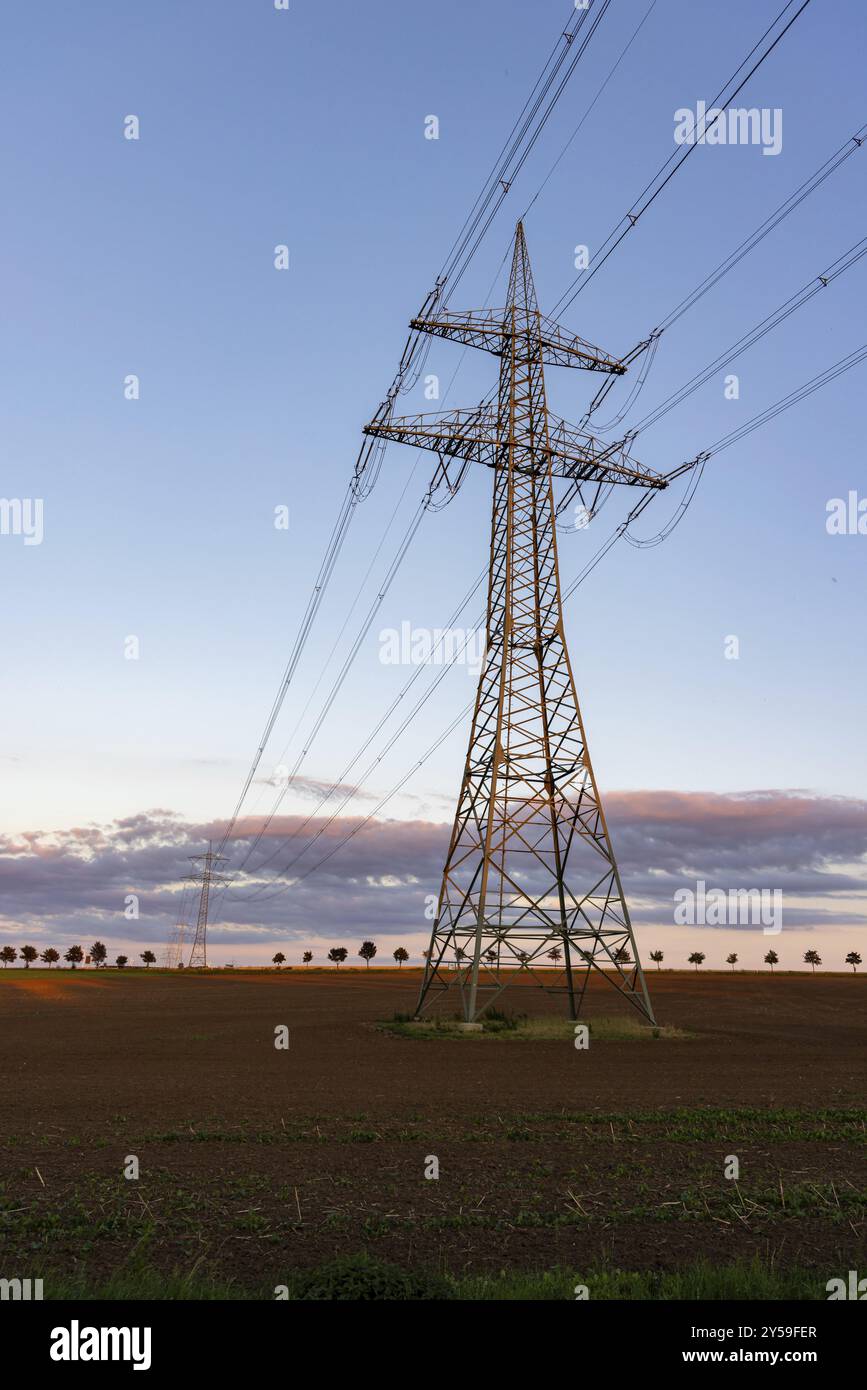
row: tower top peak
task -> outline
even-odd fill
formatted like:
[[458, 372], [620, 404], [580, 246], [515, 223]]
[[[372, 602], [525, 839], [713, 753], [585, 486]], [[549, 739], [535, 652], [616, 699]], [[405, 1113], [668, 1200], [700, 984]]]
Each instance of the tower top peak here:
[[523, 221], [519, 220], [516, 227], [507, 301], [507, 307], [537, 313], [538, 305], [523, 225]]

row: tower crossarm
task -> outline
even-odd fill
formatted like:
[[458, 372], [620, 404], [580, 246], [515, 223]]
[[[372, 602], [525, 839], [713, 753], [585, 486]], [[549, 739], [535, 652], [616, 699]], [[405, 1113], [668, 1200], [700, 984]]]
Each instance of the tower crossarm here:
[[541, 352], [541, 359], [545, 365], [576, 367], [612, 375], [623, 375], [627, 369], [621, 361], [575, 335], [568, 333], [555, 321], [536, 312], [526, 318], [522, 316], [513, 331], [511, 314], [505, 308], [485, 311], [440, 311], [437, 315], [413, 319], [410, 326], [415, 330], [486, 350], [497, 356], [510, 355], [513, 332], [520, 338], [528, 338], [534, 355]]
[[628, 438], [605, 443], [549, 412], [549, 446], [552, 462], [552, 471], [557, 475], [573, 481], [597, 481], [662, 490], [668, 486], [668, 479], [636, 461], [628, 452]]
[[[439, 456], [480, 463], [492, 468], [507, 465], [509, 442], [499, 436], [496, 408], [486, 405], [475, 408], [397, 417], [387, 422], [370, 422], [363, 433], [438, 452]], [[512, 460], [517, 471], [528, 473], [550, 464], [554, 474], [574, 482], [593, 481], [662, 490], [669, 485], [666, 478], [643, 467], [630, 457], [625, 440], [604, 444], [555, 416], [549, 416], [550, 426], [547, 440], [539, 439], [534, 442], [532, 453], [533, 466], [524, 465], [518, 457]]]

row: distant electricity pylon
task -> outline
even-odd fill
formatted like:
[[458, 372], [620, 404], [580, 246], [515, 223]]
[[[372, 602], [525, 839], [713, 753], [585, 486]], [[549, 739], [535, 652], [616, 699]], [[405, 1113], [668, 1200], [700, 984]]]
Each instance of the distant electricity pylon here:
[[212, 851], [212, 842], [209, 841], [208, 851], [202, 856], [191, 856], [194, 865], [201, 863], [201, 869], [193, 874], [194, 881], [200, 882], [200, 889], [196, 931], [188, 964], [190, 968], [207, 968], [207, 929], [210, 888], [214, 885], [225, 885], [225, 879], [214, 871], [216, 865], [227, 860]]
[[[652, 1022], [653, 1012], [589, 753], [565, 639], [557, 556], [553, 475], [568, 479], [583, 502], [582, 483], [594, 490], [590, 514], [601, 490], [615, 484], [662, 490], [668, 481], [629, 458], [628, 438], [608, 445], [552, 416], [547, 407], [544, 365], [573, 366], [600, 373], [622, 375], [625, 364], [572, 335], [539, 313], [522, 223], [517, 224], [506, 310], [448, 312], [413, 320], [412, 328], [492, 352], [501, 359], [497, 405], [371, 422], [365, 433], [437, 451], [447, 484], [449, 459], [482, 462], [494, 470], [485, 664], [479, 682], [464, 773], [416, 1014], [421, 1014], [441, 992], [458, 987], [464, 1021], [475, 1022], [513, 978], [515, 965], [542, 984], [567, 993], [570, 1016], [578, 1017], [592, 969], [612, 983]], [[549, 959], [563, 968], [539, 970]]]
[[173, 929], [165, 948], [163, 960], [164, 967], [168, 969], [175, 969], [182, 963], [186, 926], [183, 920], [179, 920]]

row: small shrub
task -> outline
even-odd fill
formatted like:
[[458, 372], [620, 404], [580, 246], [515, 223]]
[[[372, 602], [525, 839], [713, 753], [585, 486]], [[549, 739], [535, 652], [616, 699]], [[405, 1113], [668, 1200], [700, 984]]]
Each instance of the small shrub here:
[[491, 1007], [482, 1017], [483, 1026], [485, 1031], [490, 1032], [516, 1031], [526, 1020], [526, 1014], [510, 1015]]

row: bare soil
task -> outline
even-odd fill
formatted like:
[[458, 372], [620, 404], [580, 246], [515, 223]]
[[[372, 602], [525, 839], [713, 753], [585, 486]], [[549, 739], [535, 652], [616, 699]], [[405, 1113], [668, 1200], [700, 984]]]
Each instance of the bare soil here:
[[[650, 978], [658, 1020], [694, 1035], [687, 1041], [598, 1042], [580, 1053], [568, 1041], [482, 1042], [397, 1037], [376, 1030], [375, 1023], [412, 1008], [419, 975], [411, 970], [316, 970], [223, 973], [7, 970], [0, 973], [4, 1087], [0, 1096], [0, 1226], [3, 1276], [38, 1269], [98, 1281], [138, 1259], [169, 1274], [197, 1268], [249, 1290], [268, 1290], [294, 1269], [361, 1248], [401, 1264], [468, 1272], [505, 1269], [675, 1269], [703, 1257], [717, 1263], [752, 1257], [814, 1271], [821, 1282], [865, 1263], [866, 982], [859, 976], [653, 972]], [[517, 984], [502, 1005], [531, 1015], [559, 1010], [563, 1002]], [[588, 1015], [610, 1016], [622, 1008], [613, 990], [600, 980], [589, 991]], [[123, 1178], [129, 1155], [140, 1161], [138, 1181]], [[729, 1155], [741, 1164], [737, 1183], [723, 1173]], [[274, 1048], [278, 1026], [288, 1027], [289, 1048]], [[439, 1160], [439, 1179], [424, 1177], [431, 1156]]]

